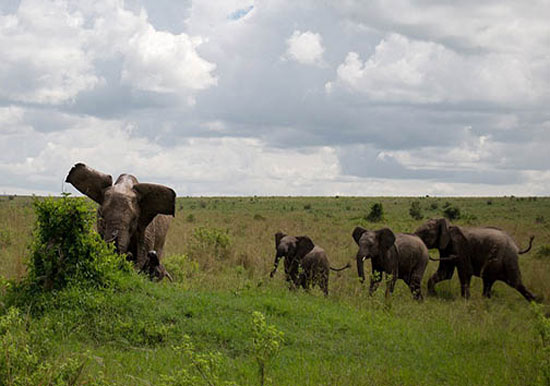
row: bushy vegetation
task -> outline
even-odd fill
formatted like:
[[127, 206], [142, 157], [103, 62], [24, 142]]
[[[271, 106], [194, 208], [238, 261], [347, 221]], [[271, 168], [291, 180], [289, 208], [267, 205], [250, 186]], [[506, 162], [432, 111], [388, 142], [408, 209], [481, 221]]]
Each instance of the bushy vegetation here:
[[450, 220], [456, 220], [460, 218], [461, 216], [461, 212], [459, 207], [454, 205], [449, 202], [447, 202], [444, 206], [442, 212], [444, 216], [445, 217]]
[[87, 287], [109, 287], [115, 284], [120, 278], [121, 273], [130, 271], [130, 266], [114, 252], [114, 248], [103, 241], [94, 229], [95, 218], [95, 212], [89, 201], [82, 199], [72, 199], [65, 197], [57, 199], [51, 197], [41, 200], [37, 199], [33, 203], [36, 215], [36, 222], [30, 254], [30, 259], [27, 269], [27, 279], [24, 284], [44, 291], [59, 290], [70, 284], [75, 285], [83, 285]]
[[[109, 247], [97, 246], [111, 263], [102, 262], [99, 255], [88, 254], [99, 266], [81, 268], [106, 275], [92, 274], [89, 280], [81, 280], [83, 269], [65, 278], [65, 286], [49, 288], [43, 279], [34, 281], [37, 295], [31, 303], [27, 292], [15, 291], [28, 280], [24, 261], [32, 262], [35, 251], [46, 251], [44, 259], [53, 259], [60, 254], [49, 255], [48, 242], [37, 243], [33, 222], [38, 219], [29, 200], [22, 197], [0, 203], [0, 229], [10, 229], [11, 242], [0, 249], [0, 274], [11, 280], [0, 280], [0, 364], [0, 384], [158, 384], [162, 385], [203, 384], [260, 384], [262, 367], [264, 383], [273, 385], [376, 384], [547, 384], [549, 378], [547, 345], [549, 304], [540, 304], [534, 313], [522, 297], [503, 283], [496, 283], [491, 300], [481, 299], [481, 279], [472, 278], [472, 299], [461, 301], [458, 278], [437, 284], [438, 298], [428, 297], [422, 303], [412, 302], [408, 288], [399, 280], [390, 300], [380, 290], [368, 297], [368, 286], [358, 283], [355, 269], [330, 275], [330, 295], [326, 299], [320, 291], [289, 291], [282, 273], [269, 280], [275, 249], [272, 235], [281, 229], [290, 234], [306, 234], [327, 251], [332, 266], [339, 266], [351, 261], [357, 250], [350, 232], [365, 221], [364, 209], [373, 199], [341, 197], [321, 198], [180, 198], [177, 203], [184, 208], [171, 225], [163, 262], [176, 281], [152, 283], [122, 266]], [[445, 200], [476, 218], [454, 220], [456, 224], [493, 225], [507, 230], [523, 247], [532, 233], [544, 244], [548, 225], [532, 221], [548, 207], [549, 199], [525, 200], [491, 198], [493, 205], [486, 205], [487, 199], [441, 199], [432, 197], [419, 199], [426, 217], [439, 217]], [[411, 232], [423, 221], [410, 216], [411, 198], [377, 198], [383, 209], [383, 224], [398, 232]], [[550, 299], [550, 259], [535, 259], [534, 252], [519, 257], [524, 281], [532, 291]], [[423, 284], [436, 269], [437, 263], [430, 262]], [[187, 209], [192, 207], [193, 221], [187, 221]], [[81, 214], [93, 216], [93, 206]], [[100, 242], [91, 228], [91, 241]], [[14, 295], [26, 301], [12, 302]], [[255, 218], [259, 212], [266, 220]], [[87, 250], [79, 245], [79, 254]]]
[[411, 202], [411, 205], [409, 209], [409, 214], [412, 218], [416, 220], [420, 220], [424, 218], [421, 207], [420, 202], [415, 200], [416, 201]]
[[384, 218], [384, 212], [383, 205], [380, 203], [374, 203], [370, 208], [370, 212], [366, 215], [365, 219], [370, 222], [381, 222]]

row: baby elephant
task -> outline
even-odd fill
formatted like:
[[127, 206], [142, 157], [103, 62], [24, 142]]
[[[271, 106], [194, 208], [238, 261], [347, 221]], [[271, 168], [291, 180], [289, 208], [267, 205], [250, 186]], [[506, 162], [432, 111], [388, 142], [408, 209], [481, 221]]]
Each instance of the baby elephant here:
[[290, 282], [295, 286], [301, 286], [307, 290], [312, 286], [317, 284], [326, 295], [328, 295], [328, 290], [329, 270], [340, 271], [350, 267], [349, 264], [341, 268], [334, 268], [330, 266], [326, 253], [323, 249], [315, 245], [309, 237], [305, 236], [289, 236], [281, 232], [275, 234], [276, 250], [276, 255], [273, 269], [269, 275], [273, 277], [277, 269], [280, 258], [285, 257], [284, 263], [286, 280]]
[[356, 258], [358, 274], [364, 282], [364, 260], [371, 258], [372, 270], [369, 293], [373, 294], [382, 279], [383, 272], [390, 276], [387, 282], [386, 291], [386, 296], [393, 292], [396, 280], [401, 279], [409, 286], [414, 298], [418, 300], [422, 300], [421, 281], [428, 263], [429, 256], [427, 248], [418, 236], [411, 234], [399, 233], [395, 234], [388, 228], [384, 228], [374, 231], [367, 230], [361, 227], [356, 227], [352, 235], [359, 248]]
[[140, 271], [140, 273], [146, 273], [152, 281], [161, 281], [166, 276], [170, 281], [174, 281], [172, 277], [165, 268], [160, 262], [157, 252], [154, 249], [148, 252], [146, 260], [144, 265]]

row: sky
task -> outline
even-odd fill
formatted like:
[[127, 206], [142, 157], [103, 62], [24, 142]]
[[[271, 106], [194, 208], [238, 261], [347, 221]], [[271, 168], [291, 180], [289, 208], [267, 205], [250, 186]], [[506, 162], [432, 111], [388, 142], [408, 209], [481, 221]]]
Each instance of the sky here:
[[379, 0], [201, 0], [1, 0], [0, 11], [0, 194], [57, 194], [77, 191], [63, 181], [73, 164], [80, 162], [116, 178], [121, 173], [133, 173], [139, 180], [172, 186], [179, 196], [232, 195], [479, 196], [526, 195], [550, 195], [550, 0], [517, 1]]

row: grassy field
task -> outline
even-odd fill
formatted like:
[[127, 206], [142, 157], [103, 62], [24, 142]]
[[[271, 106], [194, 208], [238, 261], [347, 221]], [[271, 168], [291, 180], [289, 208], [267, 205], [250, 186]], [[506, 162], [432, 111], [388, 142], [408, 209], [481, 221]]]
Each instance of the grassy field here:
[[[550, 198], [445, 198], [265, 197], [178, 198], [176, 215], [169, 232], [164, 259], [166, 266], [175, 277], [175, 283], [151, 283], [135, 277], [125, 289], [112, 292], [62, 292], [41, 316], [26, 317], [25, 334], [29, 335], [30, 347], [48, 347], [44, 357], [56, 364], [72, 357], [84, 365], [76, 383], [119, 384], [184, 384], [181, 368], [192, 374], [202, 357], [219, 351], [213, 366], [218, 378], [213, 383], [233, 382], [245, 385], [259, 384], [257, 356], [252, 341], [252, 313], [257, 310], [265, 315], [268, 324], [283, 332], [284, 339], [278, 354], [267, 364], [267, 375], [273, 385], [415, 384], [547, 384], [549, 360], [544, 329], [548, 321], [511, 288], [500, 282], [495, 283], [493, 299], [481, 299], [481, 279], [473, 278], [470, 301], [461, 300], [457, 276], [437, 286], [439, 296], [420, 303], [414, 302], [406, 285], [398, 281], [393, 298], [385, 300], [383, 288], [370, 298], [366, 286], [359, 283], [355, 268], [331, 276], [328, 299], [317, 289], [307, 293], [287, 290], [282, 267], [273, 280], [268, 278], [275, 254], [273, 233], [280, 231], [297, 235], [306, 234], [326, 250], [334, 267], [353, 261], [357, 249], [350, 234], [357, 224], [373, 230], [387, 225], [396, 232], [411, 232], [427, 218], [442, 216], [442, 210], [449, 205], [460, 208], [461, 217], [453, 223], [467, 226], [492, 225], [506, 229], [522, 248], [526, 246], [530, 235], [535, 235], [534, 250], [519, 258], [524, 282], [533, 292], [545, 298], [541, 313], [547, 312], [550, 296]], [[1, 197], [0, 202], [0, 275], [12, 279], [23, 278], [34, 218], [30, 197]], [[383, 203], [384, 221], [370, 224], [365, 218], [374, 202]], [[412, 201], [418, 201], [424, 219], [415, 220], [408, 214]], [[422, 284], [424, 293], [427, 280], [438, 264], [431, 261]], [[194, 356], [182, 349], [187, 335], [194, 346]], [[209, 384], [199, 376], [198, 381]]]

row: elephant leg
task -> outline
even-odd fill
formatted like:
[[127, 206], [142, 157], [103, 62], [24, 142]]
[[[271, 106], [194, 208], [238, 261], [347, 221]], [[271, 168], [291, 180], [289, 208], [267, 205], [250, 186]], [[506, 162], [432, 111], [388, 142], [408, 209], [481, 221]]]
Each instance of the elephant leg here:
[[438, 282], [445, 280], [450, 280], [454, 273], [455, 266], [452, 264], [440, 263], [438, 269], [430, 278], [427, 285], [428, 289], [428, 294], [434, 296], [436, 295], [435, 286]]
[[414, 299], [417, 300], [423, 300], [423, 298], [421, 290], [421, 283], [415, 279], [413, 279], [409, 285], [409, 287], [413, 296]]
[[386, 291], [385, 296], [387, 297], [393, 294], [396, 281], [397, 281], [397, 276], [392, 274], [390, 275], [388, 275], [386, 283]]
[[526, 300], [530, 302], [533, 301], [537, 301], [537, 296], [535, 295], [531, 292], [521, 283], [514, 287], [514, 288], [521, 293]]
[[483, 280], [483, 297], [490, 298], [491, 298], [491, 290], [495, 280], [491, 278], [484, 277]]
[[328, 296], [328, 287], [329, 283], [328, 279], [328, 275], [326, 275], [322, 280], [322, 289], [324, 293], [325, 296]]

